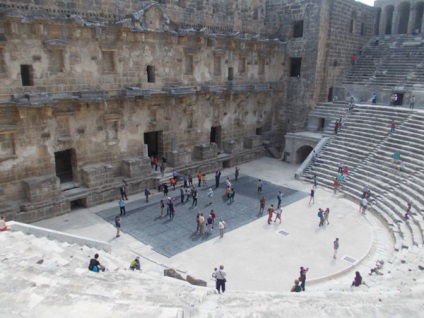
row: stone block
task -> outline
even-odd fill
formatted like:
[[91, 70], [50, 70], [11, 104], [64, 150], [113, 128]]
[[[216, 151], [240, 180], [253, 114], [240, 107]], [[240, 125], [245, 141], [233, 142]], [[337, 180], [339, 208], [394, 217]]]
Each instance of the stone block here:
[[232, 139], [234, 140], [227, 140], [223, 142], [223, 149], [225, 153], [229, 154], [233, 154], [241, 152], [243, 149], [243, 142], [236, 140]]
[[149, 176], [150, 175], [151, 175], [150, 163], [150, 159], [148, 158], [141, 158], [133, 157], [135, 158], [130, 158], [122, 160], [121, 165], [121, 171], [122, 175], [128, 178], [139, 177], [143, 176], [144, 178]]
[[206, 160], [211, 159], [216, 157], [218, 152], [218, 146], [214, 143], [208, 144], [210, 145], [205, 144], [195, 145], [194, 148], [193, 154], [193, 158], [197, 160]]
[[186, 276], [186, 281], [193, 285], [206, 287], [207, 286], [207, 282], [203, 280], [199, 279], [197, 279], [189, 275]]
[[58, 177], [54, 176], [47, 176], [43, 177], [38, 177], [24, 180], [24, 184], [25, 192], [27, 198], [32, 204], [51, 201], [51, 197], [55, 197], [60, 195], [60, 181]]
[[254, 149], [262, 146], [262, 137], [258, 135], [251, 135], [253, 136], [248, 136], [244, 138], [244, 143], [243, 141], [244, 147], [244, 148], [249, 149]]
[[177, 270], [171, 269], [165, 269], [164, 272], [164, 276], [175, 278], [181, 280], [185, 280], [180, 274], [175, 271]]
[[99, 164], [94, 164], [85, 166], [81, 168], [82, 183], [88, 188], [106, 184], [111, 184], [113, 181], [113, 169], [112, 165], [104, 164], [103, 162]]

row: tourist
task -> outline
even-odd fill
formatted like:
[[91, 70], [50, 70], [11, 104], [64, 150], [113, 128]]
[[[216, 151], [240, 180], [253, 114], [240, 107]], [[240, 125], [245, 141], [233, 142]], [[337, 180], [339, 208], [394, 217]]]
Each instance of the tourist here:
[[193, 185], [193, 180], [191, 174], [189, 174], [188, 177], [188, 183], [189, 187], [192, 187]]
[[281, 221], [282, 209], [281, 205], [278, 205], [278, 207], [276, 211], [275, 210], [276, 216], [274, 221], [275, 223], [278, 218], [280, 222], [279, 222], [281, 225]]
[[232, 187], [229, 194], [230, 203], [233, 203], [234, 202], [235, 194], [236, 193], [234, 187]]
[[339, 127], [339, 122], [338, 119], [335, 123], [334, 130], [335, 135], [337, 135]]
[[344, 165], [342, 161], [340, 161], [338, 167], [338, 173], [343, 173], [343, 169]]
[[183, 185], [181, 185], [180, 190], [180, 197], [182, 205], [184, 203], [185, 191]]
[[226, 182], [227, 188], [230, 187], [230, 189], [232, 185], [229, 177], [228, 176]]
[[116, 237], [120, 237], [120, 230], [121, 224], [121, 220], [120, 216], [116, 216], [115, 219], [115, 226], [117, 231], [116, 236]]
[[339, 182], [337, 177], [335, 177], [333, 183], [334, 190], [334, 194], [337, 194], [337, 191], [339, 186]]
[[126, 187], [124, 183], [123, 183], [120, 188], [120, 192], [122, 200], [128, 200], [126, 191]]
[[365, 197], [361, 199], [360, 203], [360, 207], [359, 212], [363, 214], [361, 215], [365, 215], [365, 212], [367, 208], [368, 202], [367, 198]]
[[297, 278], [294, 282], [294, 284], [291, 289], [290, 292], [301, 292], [302, 290], [300, 284], [299, 286], [299, 281]]
[[395, 132], [396, 124], [394, 120], [393, 119], [390, 125], [391, 129], [390, 130], [391, 133], [394, 133]]
[[310, 191], [310, 199], [308, 204], [311, 204], [311, 201], [314, 205], [314, 198], [315, 190], [312, 188]]
[[266, 202], [265, 198], [263, 195], [260, 200], [260, 206], [259, 213], [262, 214], [263, 214], [265, 208]]
[[261, 194], [262, 193], [263, 183], [261, 179], [258, 179], [257, 186], [257, 192]]
[[219, 268], [216, 272], [215, 270], [216, 284], [216, 288], [219, 294], [220, 294], [225, 292], [226, 278], [226, 273], [222, 270], [224, 270], [224, 266], [222, 265], [221, 264]]
[[174, 191], [175, 191], [176, 182], [176, 178], [175, 180], [172, 176], [172, 178], [170, 178], [170, 185], [172, 186]]
[[185, 190], [186, 198], [185, 202], [188, 202], [190, 197], [192, 193], [191, 189], [188, 187], [187, 186]]
[[203, 213], [201, 213], [198, 220], [199, 222], [199, 229], [197, 233], [198, 234], [203, 235], [204, 233], [205, 219], [203, 215]]
[[168, 185], [165, 183], [162, 184], [163, 192], [164, 196], [167, 196], [168, 194]]
[[300, 267], [300, 273], [299, 277], [300, 277], [299, 279], [301, 283], [301, 287], [302, 291], [305, 291], [306, 281], [306, 274], [309, 270], [309, 268]]
[[149, 195], [151, 194], [149, 189], [150, 188], [146, 187], [144, 192], [145, 196], [146, 203], [150, 202], [149, 201]]
[[177, 171], [173, 170], [173, 178], [177, 184], [178, 180], [179, 182], [179, 173]]
[[216, 215], [214, 211], [215, 210], [211, 210], [210, 215], [212, 218], [212, 222], [213, 220], [212, 225], [212, 229], [214, 229], [214, 227]]
[[406, 167], [406, 165], [404, 161], [400, 160], [399, 163], [399, 171], [401, 172], [405, 171]]
[[371, 99], [372, 104], [374, 104], [375, 105], [377, 100], [377, 96], [375, 92], [374, 92]]
[[235, 179], [237, 182], [239, 175], [239, 170], [241, 170], [237, 167], [235, 167]]
[[208, 185], [207, 180], [207, 176], [204, 172], [202, 175], [202, 181], [203, 187], [207, 187]]
[[208, 190], [207, 195], [210, 201], [209, 204], [212, 204], [213, 196], [214, 193], [213, 192], [212, 188], [208, 188], [210, 189]]
[[277, 206], [279, 207], [281, 205], [282, 201], [283, 195], [282, 191], [278, 191], [277, 198], [278, 201]]
[[366, 197], [369, 190], [368, 186], [366, 184], [362, 190], [362, 197], [360, 198], [364, 198]]
[[407, 206], [405, 215], [404, 216], [404, 217], [407, 221], [409, 218], [409, 214], [412, 206], [412, 202], [407, 202]]
[[96, 272], [100, 272], [100, 271], [104, 272], [106, 270], [104, 266], [98, 261], [99, 255], [100, 254], [95, 254], [94, 258], [90, 260], [89, 267], [87, 268], [91, 271]]
[[316, 190], [317, 188], [317, 186], [318, 178], [316, 174], [314, 174], [313, 181], [313, 186]]
[[163, 218], [164, 215], [164, 211], [165, 205], [163, 200], [160, 200], [160, 218]]
[[158, 165], [158, 160], [157, 156], [154, 156], [154, 161], [155, 171], [157, 171]]
[[319, 224], [319, 228], [320, 227], [324, 225], [324, 216], [323, 211], [320, 207], [319, 210], [317, 214], [320, 220]]
[[164, 177], [165, 170], [165, 166], [163, 162], [160, 167], [160, 170], [162, 178]]
[[347, 176], [349, 171], [348, 166], [344, 165], [346, 166], [344, 166], [342, 171], [343, 175]]
[[353, 67], [356, 63], [357, 59], [357, 55], [355, 54], [353, 54], [351, 58], [352, 65]]
[[227, 199], [230, 199], [231, 187], [227, 187], [224, 193], [224, 197]]
[[353, 282], [352, 283], [351, 287], [356, 286], [354, 287], [359, 287], [362, 283], [362, 278], [359, 272], [357, 270], [355, 273], [355, 277]]
[[371, 269], [369, 275], [373, 275], [371, 274], [376, 273], [378, 275], [382, 275], [384, 274], [380, 272], [382, 269], [384, 265], [384, 261], [382, 260], [377, 260], [376, 263], [375, 267]]
[[8, 231], [9, 229], [9, 228], [6, 223], [6, 218], [5, 216], [1, 216], [0, 221], [0, 231], [3, 232]]
[[175, 213], [174, 205], [172, 201], [173, 200], [169, 200], [168, 206], [169, 208], [169, 217], [172, 221], [173, 220]]
[[326, 209], [324, 212], [324, 220], [327, 226], [328, 224], [329, 226], [329, 216], [330, 210], [331, 209], [327, 208]]
[[192, 207], [197, 207], [198, 193], [196, 189], [194, 187], [192, 190], [192, 197], [193, 201], [192, 203]]
[[170, 212], [170, 204], [173, 200], [173, 198], [169, 197], [167, 197], [166, 205], [167, 209], [167, 216], [169, 216]]
[[411, 95], [410, 100], [409, 108], [412, 109], [414, 109], [415, 100], [415, 96], [413, 95]]
[[140, 258], [138, 255], [130, 264], [130, 269], [134, 271], [135, 270], [139, 270], [141, 273], [141, 269]]
[[398, 164], [400, 160], [401, 155], [400, 154], [399, 150], [396, 150], [393, 155], [393, 160], [395, 164]]
[[268, 224], [272, 224], [271, 223], [274, 212], [274, 207], [272, 203], [268, 209]]
[[339, 247], [339, 238], [338, 239], [337, 237], [333, 243], [333, 248], [334, 252], [333, 257], [335, 259], [337, 258], [337, 254]]
[[223, 218], [221, 217], [220, 221], [218, 225], [220, 236], [220, 238], [223, 238], [224, 237], [224, 233], [225, 229], [227, 226], [227, 225]]
[[217, 170], [215, 174], [216, 189], [217, 188], [219, 187], [221, 173], [220, 170]]
[[183, 184], [184, 188], [187, 188], [188, 186], [188, 177], [186, 173], [185, 173], [183, 177]]
[[312, 152], [312, 161], [315, 165], [315, 163], [318, 157], [318, 155], [314, 149]]
[[196, 225], [197, 223], [196, 229], [196, 233], [197, 235], [200, 231], [200, 213], [197, 213], [196, 220]]
[[121, 216], [126, 214], [125, 201], [122, 199], [120, 199], [118, 203], [120, 210], [120, 214]]
[[207, 229], [207, 233], [210, 235], [212, 234], [213, 224], [213, 219], [211, 215], [212, 214], [210, 214], [207, 219], [206, 222]]
[[198, 182], [198, 186], [200, 189], [201, 185], [202, 177], [202, 173], [200, 170], [197, 175]]

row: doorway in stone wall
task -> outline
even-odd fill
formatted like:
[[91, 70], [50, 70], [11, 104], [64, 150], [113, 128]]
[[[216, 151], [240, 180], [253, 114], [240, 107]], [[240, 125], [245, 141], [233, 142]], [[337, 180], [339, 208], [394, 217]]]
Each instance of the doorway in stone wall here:
[[311, 152], [312, 152], [313, 148], [310, 146], [305, 145], [305, 146], [300, 147], [296, 152], [295, 161], [296, 164], [301, 163], [306, 159]]
[[66, 149], [68, 150], [59, 151], [54, 153], [55, 157], [55, 163], [56, 175], [60, 180], [61, 184], [68, 183], [75, 181], [74, 178], [75, 173], [77, 164], [76, 163], [76, 153], [75, 149]]
[[396, 93], [397, 95], [397, 100], [395, 104], [395, 106], [402, 106], [403, 104], [404, 94], [402, 93]]
[[328, 102], [332, 102], [333, 100], [333, 87], [330, 87], [328, 93]]
[[144, 135], [144, 144], [148, 146], [148, 157], [157, 155], [158, 156], [163, 155], [163, 151], [162, 140], [163, 132], [161, 131], [154, 131], [150, 132], [145, 132]]
[[221, 126], [213, 126], [211, 127], [210, 136], [210, 143], [215, 143], [219, 146], [217, 147], [221, 147]]

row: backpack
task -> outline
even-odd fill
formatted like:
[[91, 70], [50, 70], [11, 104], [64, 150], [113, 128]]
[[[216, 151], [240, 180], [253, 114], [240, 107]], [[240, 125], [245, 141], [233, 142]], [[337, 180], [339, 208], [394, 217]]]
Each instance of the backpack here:
[[320, 219], [322, 217], [322, 213], [320, 210], [317, 215]]

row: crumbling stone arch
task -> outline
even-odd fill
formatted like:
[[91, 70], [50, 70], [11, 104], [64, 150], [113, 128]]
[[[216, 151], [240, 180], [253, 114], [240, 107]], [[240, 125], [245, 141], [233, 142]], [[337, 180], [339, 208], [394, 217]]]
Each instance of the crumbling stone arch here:
[[410, 15], [410, 7], [411, 7], [409, 2], [403, 2], [401, 3], [400, 3], [397, 9], [398, 16], [397, 27], [397, 32], [395, 33], [402, 34], [407, 34], [408, 32], [408, 27]]
[[295, 156], [295, 162], [296, 164], [301, 163], [305, 160], [312, 151], [313, 149], [314, 148], [308, 145], [304, 145], [297, 149]]

